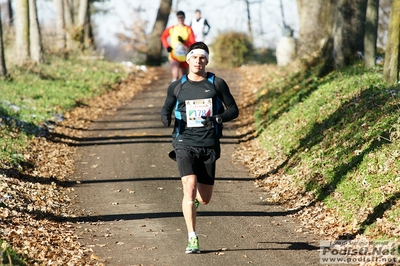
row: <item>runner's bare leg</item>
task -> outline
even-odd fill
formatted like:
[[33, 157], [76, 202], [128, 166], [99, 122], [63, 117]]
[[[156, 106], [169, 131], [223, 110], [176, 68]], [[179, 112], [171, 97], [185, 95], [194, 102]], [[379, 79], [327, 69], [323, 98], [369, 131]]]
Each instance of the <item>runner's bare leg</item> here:
[[196, 197], [199, 202], [204, 205], [209, 203], [211, 199], [213, 191], [213, 185], [201, 184], [203, 183], [197, 183], [197, 193]]
[[170, 62], [172, 75], [172, 80], [176, 80], [179, 79], [179, 62], [175, 61], [172, 61]]
[[196, 187], [196, 175], [188, 175], [181, 178], [183, 186], [183, 192], [182, 209], [186, 224], [188, 232], [188, 233], [195, 232], [196, 218], [196, 211], [195, 207], [194, 202], [196, 195], [197, 188]]

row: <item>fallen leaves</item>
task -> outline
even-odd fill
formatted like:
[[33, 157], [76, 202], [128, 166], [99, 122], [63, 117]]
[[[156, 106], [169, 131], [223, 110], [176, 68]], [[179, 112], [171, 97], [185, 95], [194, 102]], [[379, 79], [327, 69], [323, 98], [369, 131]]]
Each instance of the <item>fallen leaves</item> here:
[[[105, 114], [115, 112], [116, 107], [130, 100], [139, 92], [146, 88], [153, 77], [156, 81], [157, 74], [155, 68], [150, 68], [146, 74], [140, 71], [132, 72], [128, 79], [114, 86], [113, 90], [98, 98], [92, 100], [64, 114], [65, 119], [55, 127], [49, 128], [50, 138], [42, 137], [33, 138], [29, 140], [29, 146], [22, 156], [26, 162], [16, 166], [0, 161], [0, 214], [1, 220], [0, 224], [1, 234], [0, 238], [14, 250], [26, 259], [29, 265], [102, 265], [98, 256], [94, 254], [91, 248], [80, 244], [79, 239], [75, 232], [75, 225], [68, 220], [75, 217], [74, 202], [72, 195], [73, 189], [71, 185], [77, 182], [69, 182], [68, 178], [74, 171], [74, 163], [75, 149], [68, 144], [74, 142], [83, 136], [83, 130], [87, 128], [93, 120]], [[91, 168], [96, 168], [98, 164], [93, 164]], [[135, 192], [128, 189], [128, 193]], [[123, 245], [121, 241], [118, 245]]]

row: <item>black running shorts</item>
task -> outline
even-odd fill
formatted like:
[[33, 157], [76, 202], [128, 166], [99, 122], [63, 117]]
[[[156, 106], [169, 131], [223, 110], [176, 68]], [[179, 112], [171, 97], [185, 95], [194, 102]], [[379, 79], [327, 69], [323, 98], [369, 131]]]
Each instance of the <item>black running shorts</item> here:
[[176, 155], [176, 159], [181, 177], [193, 174], [197, 176], [197, 182], [210, 185], [214, 185], [216, 166], [216, 161], [220, 156], [220, 148], [219, 144], [214, 147], [199, 147], [185, 146], [177, 144], [174, 149]]

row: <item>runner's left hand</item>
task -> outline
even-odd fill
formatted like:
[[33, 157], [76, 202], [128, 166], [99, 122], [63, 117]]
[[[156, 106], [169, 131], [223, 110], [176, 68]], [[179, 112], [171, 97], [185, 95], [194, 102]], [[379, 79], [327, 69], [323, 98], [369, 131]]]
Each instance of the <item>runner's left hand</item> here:
[[182, 43], [186, 42], [185, 41], [181, 36], [178, 36], [178, 40]]

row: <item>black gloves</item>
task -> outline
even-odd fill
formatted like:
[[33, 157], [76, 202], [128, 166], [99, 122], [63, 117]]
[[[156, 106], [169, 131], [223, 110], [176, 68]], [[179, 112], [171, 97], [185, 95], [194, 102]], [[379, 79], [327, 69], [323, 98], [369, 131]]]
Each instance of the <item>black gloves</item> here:
[[214, 123], [221, 124], [222, 122], [222, 121], [221, 117], [217, 116], [201, 116], [201, 118], [205, 119], [202, 123], [206, 128], [207, 130], [211, 130], [213, 127]]
[[181, 36], [178, 36], [178, 40], [182, 43], [186, 42], [185, 41]]
[[170, 46], [168, 46], [167, 49], [168, 52], [170, 52], [174, 49]]
[[161, 115], [161, 119], [165, 127], [169, 127], [171, 123], [171, 115], [169, 114], [167, 115]]

